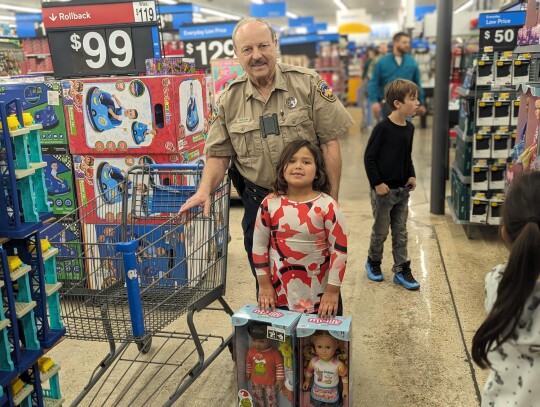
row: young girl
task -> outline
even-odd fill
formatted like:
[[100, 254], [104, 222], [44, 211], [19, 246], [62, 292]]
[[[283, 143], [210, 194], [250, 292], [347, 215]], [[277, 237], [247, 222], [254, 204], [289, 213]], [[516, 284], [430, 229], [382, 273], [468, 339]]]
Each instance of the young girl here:
[[298, 139], [286, 146], [280, 158], [277, 168], [277, 178], [272, 187], [272, 193], [265, 198], [261, 204], [255, 226], [253, 245], [253, 258], [257, 273], [259, 288], [258, 304], [261, 309], [273, 309], [275, 306], [300, 312], [317, 313], [321, 317], [342, 314], [340, 287], [345, 272], [347, 256], [347, 241], [343, 217], [337, 203], [328, 195], [330, 187], [321, 152], [319, 148], [309, 141]]
[[483, 390], [482, 406], [504, 405], [537, 406], [540, 399], [540, 285], [539, 277], [540, 269], [540, 172], [529, 172], [515, 178], [506, 198], [503, 208], [501, 235], [510, 252], [507, 263], [495, 267], [486, 277], [486, 295], [485, 306], [489, 314], [474, 336], [472, 346], [472, 355], [475, 362], [482, 368], [490, 367], [491, 371]]
[[[332, 336], [326, 331], [316, 331], [310, 338], [311, 344], [304, 349], [304, 355], [312, 355], [311, 347], [316, 355], [310, 358], [305, 371], [304, 380], [302, 387], [303, 391], [310, 391], [310, 402], [312, 406], [316, 406], [335, 407], [343, 405], [343, 399], [348, 398], [348, 370], [346, 365], [347, 359], [347, 353], [340, 345], [338, 340]], [[340, 378], [342, 385], [341, 395], [339, 390]]]

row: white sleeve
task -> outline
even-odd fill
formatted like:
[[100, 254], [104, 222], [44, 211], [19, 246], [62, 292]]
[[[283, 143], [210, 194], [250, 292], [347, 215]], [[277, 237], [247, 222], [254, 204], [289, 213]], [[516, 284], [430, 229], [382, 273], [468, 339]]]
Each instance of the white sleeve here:
[[487, 313], [490, 312], [496, 300], [499, 283], [506, 268], [506, 264], [499, 264], [493, 268], [490, 272], [488, 272], [485, 278], [485, 308]]

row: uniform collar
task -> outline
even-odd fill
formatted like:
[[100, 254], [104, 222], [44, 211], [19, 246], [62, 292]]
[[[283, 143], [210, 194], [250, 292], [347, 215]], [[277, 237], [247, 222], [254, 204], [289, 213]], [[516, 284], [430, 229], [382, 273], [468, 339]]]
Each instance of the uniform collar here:
[[[283, 67], [278, 63], [276, 63], [274, 83], [272, 91], [276, 89], [288, 91], [288, 87], [286, 82], [282, 71]], [[246, 103], [252, 95], [253, 96], [255, 89], [254, 85], [253, 85], [246, 73], [246, 78], [245, 99]]]

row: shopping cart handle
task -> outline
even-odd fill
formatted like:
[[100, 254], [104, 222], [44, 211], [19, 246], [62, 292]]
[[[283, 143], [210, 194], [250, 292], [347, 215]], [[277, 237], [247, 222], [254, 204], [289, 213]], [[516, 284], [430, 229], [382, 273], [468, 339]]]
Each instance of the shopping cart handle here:
[[200, 170], [204, 168], [204, 163], [201, 162], [200, 164], [151, 164], [150, 163], [149, 168], [154, 169], [177, 170]]

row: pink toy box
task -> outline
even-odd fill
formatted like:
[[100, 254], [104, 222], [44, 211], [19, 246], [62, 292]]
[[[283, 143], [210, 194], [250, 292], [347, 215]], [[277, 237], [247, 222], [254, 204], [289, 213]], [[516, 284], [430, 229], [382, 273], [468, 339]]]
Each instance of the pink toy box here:
[[235, 347], [237, 366], [238, 406], [265, 406], [264, 399], [272, 398], [277, 401], [273, 405], [280, 407], [293, 407], [298, 406], [297, 368], [296, 363], [297, 359], [295, 326], [302, 314], [277, 309], [273, 311], [264, 311], [252, 305], [246, 305], [233, 315], [232, 322], [235, 329]]
[[70, 150], [72, 154], [85, 155], [108, 155], [177, 154], [190, 149], [194, 140], [204, 140], [203, 131], [207, 125], [204, 87], [205, 83], [204, 75], [193, 74], [181, 76], [94, 78], [62, 81]]
[[[299, 407], [310, 407], [317, 405], [350, 407], [354, 406], [352, 399], [351, 366], [352, 354], [351, 317], [336, 317], [325, 319], [318, 318], [317, 315], [303, 314], [298, 322], [296, 329], [298, 340], [298, 353], [300, 357], [299, 368], [299, 385], [300, 391]], [[328, 346], [333, 350], [329, 353], [320, 352]]]

